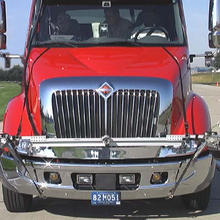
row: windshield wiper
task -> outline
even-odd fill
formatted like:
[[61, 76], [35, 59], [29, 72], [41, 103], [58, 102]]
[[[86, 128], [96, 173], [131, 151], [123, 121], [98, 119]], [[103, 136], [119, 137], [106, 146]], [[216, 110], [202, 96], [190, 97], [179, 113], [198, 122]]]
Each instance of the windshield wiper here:
[[78, 44], [74, 42], [57, 41], [47, 41], [39, 42], [39, 41], [34, 44], [32, 45], [34, 46], [49, 47], [78, 47]]

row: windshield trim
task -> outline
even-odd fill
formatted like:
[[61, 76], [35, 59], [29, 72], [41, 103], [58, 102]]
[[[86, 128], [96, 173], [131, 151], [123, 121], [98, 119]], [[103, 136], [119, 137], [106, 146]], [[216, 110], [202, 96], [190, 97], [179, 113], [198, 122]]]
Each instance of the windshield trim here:
[[[180, 17], [181, 25], [181, 29], [180, 27], [182, 34], [182, 42], [174, 43], [176, 42], [170, 43], [146, 43], [140, 42], [142, 43], [136, 42], [138, 43], [133, 42], [133, 43], [129, 45], [129, 41], [128, 40], [126, 45], [123, 45], [121, 42], [117, 44], [117, 42], [108, 42], [102, 43], [104, 42], [96, 43], [74, 43], [74, 40], [72, 43], [74, 48], [75, 47], [83, 48], [88, 47], [183, 47], [188, 45], [187, 42], [187, 37], [185, 34], [184, 28], [183, 27], [182, 20]], [[32, 43], [31, 47], [38, 47], [40, 48], [45, 47], [43, 41], [42, 44], [44, 45], [37, 45], [37, 41], [36, 38], [35, 38]], [[179, 10], [178, 11], [179, 17], [180, 15], [180, 2], [179, 0], [175, 0], [175, 2], [173, 1], [172, 5], [176, 4]], [[43, 4], [41, 5], [41, 9], [43, 12], [46, 7], [45, 3], [44, 5], [45, 0], [42, 0]], [[62, 48], [62, 42], [58, 42], [58, 44], [56, 47], [55, 45], [52, 47], [58, 48]], [[40, 15], [38, 19], [38, 21], [32, 26], [37, 26], [40, 21], [41, 17]], [[70, 48], [72, 47], [67, 45], [64, 47], [68, 48], [69, 46]], [[155, 0], [154, 0], [151, 2], [155, 2]], [[53, 1], [54, 3], [55, 5], [55, 1]], [[35, 33], [32, 34], [35, 35]], [[152, 0], [148, 0], [150, 1]]]
[[186, 43], [180, 44], [146, 44], [142, 43], [137, 45], [133, 44], [134, 45], [126, 45], [120, 44], [116, 45], [115, 43], [113, 44], [90, 44], [86, 43], [88, 44], [76, 44], [71, 47], [72, 46], [61, 46], [61, 44], [56, 46], [54, 44], [52, 47], [48, 46], [43, 45], [45, 44], [40, 45], [38, 44], [34, 44], [33, 43], [32, 48], [48, 48], [46, 47], [55, 48], [77, 48], [94, 47], [185, 47], [187, 46]]

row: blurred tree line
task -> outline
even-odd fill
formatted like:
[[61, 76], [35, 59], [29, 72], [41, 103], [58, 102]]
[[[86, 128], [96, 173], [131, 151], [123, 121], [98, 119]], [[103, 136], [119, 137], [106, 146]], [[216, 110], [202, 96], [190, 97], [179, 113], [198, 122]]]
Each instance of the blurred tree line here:
[[216, 54], [215, 59], [214, 67], [218, 70], [220, 67], [220, 52], [219, 50]]
[[6, 70], [0, 69], [0, 81], [12, 81], [21, 82], [22, 80], [24, 68], [19, 65], [16, 65], [11, 68], [12, 69]]

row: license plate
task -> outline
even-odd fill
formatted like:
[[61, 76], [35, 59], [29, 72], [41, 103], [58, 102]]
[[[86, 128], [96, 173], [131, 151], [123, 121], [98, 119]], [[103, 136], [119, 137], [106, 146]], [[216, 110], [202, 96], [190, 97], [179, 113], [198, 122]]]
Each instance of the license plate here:
[[91, 195], [91, 204], [94, 205], [110, 205], [114, 206], [122, 204], [121, 203], [121, 196], [120, 192], [92, 192]]

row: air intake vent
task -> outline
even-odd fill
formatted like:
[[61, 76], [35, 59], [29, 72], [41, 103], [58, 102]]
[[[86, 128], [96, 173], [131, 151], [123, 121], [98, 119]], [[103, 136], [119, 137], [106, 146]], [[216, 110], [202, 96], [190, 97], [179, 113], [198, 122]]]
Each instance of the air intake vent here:
[[52, 96], [52, 105], [55, 124], [56, 136], [59, 138], [99, 138], [108, 135], [111, 137], [154, 137], [156, 133], [159, 112], [160, 100], [159, 93], [155, 91], [143, 90], [119, 90], [115, 92], [106, 100], [95, 91], [93, 90], [63, 90], [54, 92]]

